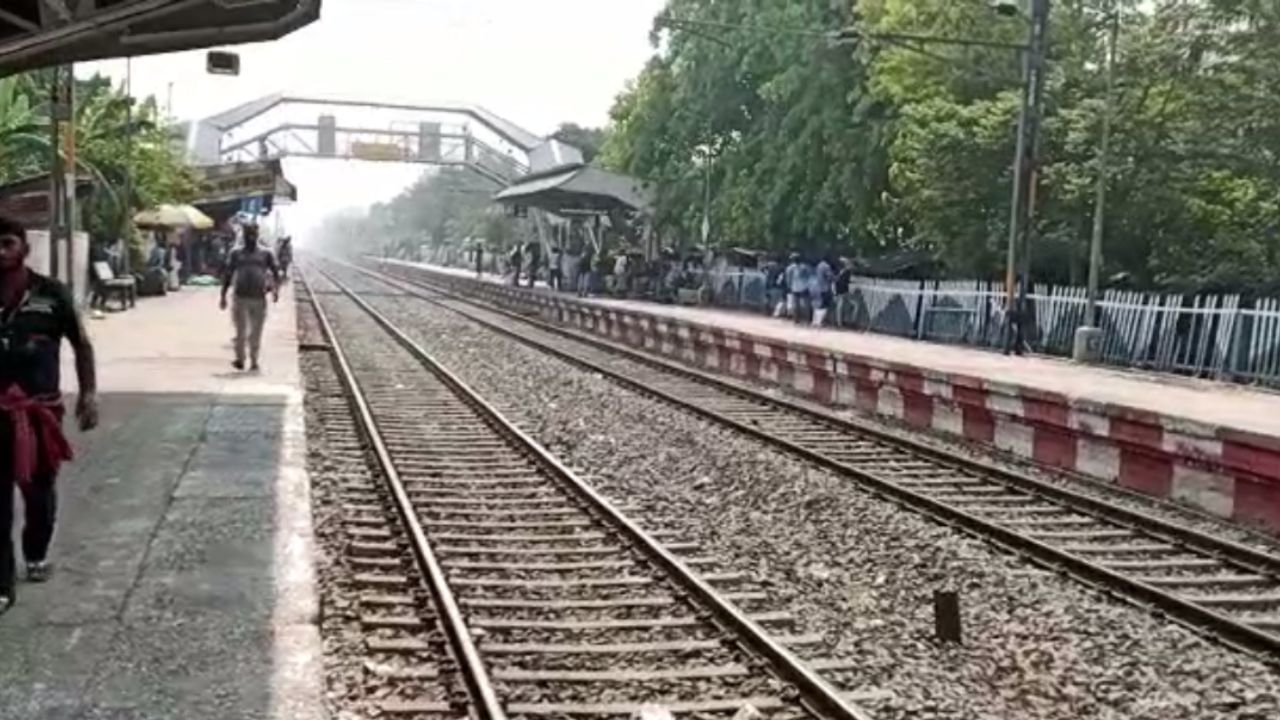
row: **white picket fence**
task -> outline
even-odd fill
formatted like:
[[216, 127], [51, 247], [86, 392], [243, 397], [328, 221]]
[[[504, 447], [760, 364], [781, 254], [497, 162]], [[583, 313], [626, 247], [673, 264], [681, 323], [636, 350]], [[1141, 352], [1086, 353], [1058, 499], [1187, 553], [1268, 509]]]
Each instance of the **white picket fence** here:
[[[1280, 298], [1259, 299], [1244, 307], [1240, 295], [1185, 295], [1107, 290], [1098, 304], [1104, 336], [1104, 361], [1117, 365], [1280, 386]], [[977, 346], [1002, 347], [1005, 335], [1005, 293], [1001, 285], [975, 281], [906, 281], [858, 277], [853, 280], [842, 324], [849, 327], [906, 337]], [[1087, 305], [1085, 287], [1037, 285], [1029, 297], [1034, 309], [1034, 325], [1028, 329], [1029, 341], [1036, 353], [1070, 356], [1075, 331], [1083, 322]], [[763, 309], [767, 304], [763, 273], [756, 271], [724, 271], [710, 274], [715, 304]]]
[[[1246, 308], [1239, 295], [1186, 295], [1115, 290], [1107, 290], [1099, 302], [1105, 361], [1113, 365], [1280, 386], [1280, 298], [1255, 299]], [[1006, 328], [1004, 287], [980, 281], [908, 281], [858, 277], [853, 280], [842, 323], [846, 327], [924, 340], [994, 348], [1003, 346]], [[1028, 297], [1034, 308], [1034, 325], [1029, 330], [1029, 342], [1036, 353], [1070, 356], [1075, 331], [1083, 322], [1087, 305], [1085, 287], [1037, 285]], [[709, 273], [713, 304], [768, 312], [770, 300], [762, 271], [716, 270]], [[424, 260], [444, 265], [467, 266], [460, 253], [425, 252]]]

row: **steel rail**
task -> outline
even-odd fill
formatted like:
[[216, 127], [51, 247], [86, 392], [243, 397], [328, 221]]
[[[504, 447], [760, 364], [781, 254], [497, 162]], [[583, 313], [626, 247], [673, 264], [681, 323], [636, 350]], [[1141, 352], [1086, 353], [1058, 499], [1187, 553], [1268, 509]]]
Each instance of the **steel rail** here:
[[834, 472], [852, 478], [880, 494], [1033, 559], [1046, 566], [1059, 569], [1088, 584], [1161, 610], [1169, 617], [1241, 650], [1265, 654], [1268, 663], [1280, 663], [1280, 637], [1260, 630], [1165, 591], [956, 508], [804, 446], [642, 382], [449, 305], [423, 293], [425, 289], [561, 336], [716, 388], [740, 397], [800, 414], [848, 432], [864, 435], [941, 463], [970, 470], [1094, 516], [1136, 527], [1155, 537], [1243, 566], [1263, 575], [1276, 576], [1280, 560], [1266, 553], [1053, 485], [976, 459], [952, 455], [942, 450], [788, 400], [738, 386], [710, 374], [628, 348], [546, 323], [424, 282], [389, 276], [356, 265], [347, 266], [537, 349], [600, 374], [631, 389], [647, 394], [783, 449]]
[[340, 342], [313, 290], [307, 285], [308, 299], [338, 370], [338, 374], [350, 397], [362, 430], [366, 436], [393, 498], [396, 509], [407, 531], [411, 547], [441, 613], [441, 622], [471, 698], [476, 720], [506, 720], [507, 716], [464, 620], [460, 607], [448, 584], [446, 575], [432, 548], [421, 523], [417, 517], [404, 485], [362, 390]]
[[[485, 309], [528, 324], [546, 332], [624, 356], [629, 359], [709, 385], [743, 398], [781, 408], [896, 447], [904, 451], [926, 456], [935, 461], [959, 467], [1016, 486], [1021, 489], [1114, 521], [1139, 527], [1148, 533], [1171, 542], [1189, 545], [1204, 553], [1217, 556], [1264, 575], [1280, 575], [1280, 557], [1242, 544], [1179, 525], [1047, 482], [983, 460], [954, 454], [924, 442], [890, 432], [871, 424], [858, 421], [784, 397], [765, 394], [708, 372], [577, 331], [559, 326], [483, 302], [454, 295], [455, 299], [472, 304], [481, 304]], [[412, 292], [417, 289], [440, 292], [437, 286], [373, 271], [359, 265], [346, 265], [383, 282], [402, 283], [409, 287], [399, 289]], [[524, 340], [524, 338], [489, 322], [494, 329]], [[467, 315], [472, 321], [483, 323], [487, 321]], [[466, 315], [455, 308], [448, 309]], [[429, 302], [434, 298], [421, 297]]]
[[693, 597], [701, 608], [710, 612], [718, 623], [749, 649], [766, 660], [769, 668], [778, 678], [791, 684], [799, 691], [799, 702], [817, 716], [830, 720], [869, 720], [866, 715], [839, 695], [838, 691], [743, 612], [725, 598], [682, 561], [558, 459], [537, 441], [520, 429], [420, 345], [348, 287], [323, 271], [323, 275], [430, 371], [483, 416], [499, 431], [519, 443], [548, 474], [561, 482], [586, 503], [601, 519], [615, 528]]

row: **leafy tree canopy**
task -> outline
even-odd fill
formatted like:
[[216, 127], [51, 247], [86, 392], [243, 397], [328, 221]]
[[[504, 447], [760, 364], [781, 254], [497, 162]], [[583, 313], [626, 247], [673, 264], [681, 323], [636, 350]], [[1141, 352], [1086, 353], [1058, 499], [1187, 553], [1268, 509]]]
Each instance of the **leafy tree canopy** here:
[[[666, 234], [697, 239], [708, 194], [713, 243], [873, 255], [902, 249], [926, 250], [953, 275], [995, 277], [1002, 271], [1021, 76], [1020, 57], [1010, 49], [912, 42], [889, 34], [1020, 42], [1027, 32], [1023, 20], [996, 17], [984, 0], [759, 0], [731, 3], [706, 0], [670, 0], [662, 17], [697, 22], [656, 24], [654, 57], [616, 100], [599, 160], [608, 167], [653, 181], [658, 193], [658, 222]], [[1259, 286], [1280, 272], [1280, 9], [1271, 0], [1054, 0], [1034, 258], [1037, 279], [1076, 282], [1083, 280], [1099, 169], [1097, 149], [1107, 100], [1104, 70], [1109, 12], [1117, 10], [1120, 24], [1103, 274], [1125, 273], [1147, 286]], [[860, 43], [833, 45], [820, 34], [849, 26], [863, 31]]]
[[[118, 238], [124, 227], [125, 213], [160, 203], [185, 202], [195, 197], [199, 185], [171, 128], [161, 116], [154, 98], [148, 98], [130, 108], [133, 101], [101, 75], [76, 81], [76, 105], [75, 122], [77, 171], [96, 180], [94, 197], [81, 207], [83, 228], [96, 237]], [[47, 172], [51, 155], [50, 98], [51, 78], [47, 72], [37, 72], [0, 79], [0, 183]], [[126, 196], [127, 178], [131, 176], [132, 191]]]

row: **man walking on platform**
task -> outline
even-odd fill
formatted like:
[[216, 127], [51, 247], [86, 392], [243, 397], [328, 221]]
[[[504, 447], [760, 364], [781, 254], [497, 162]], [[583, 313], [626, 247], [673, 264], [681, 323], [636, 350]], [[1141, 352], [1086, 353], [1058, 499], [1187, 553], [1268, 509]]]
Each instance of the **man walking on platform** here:
[[563, 268], [563, 255], [562, 250], [558, 245], [553, 248], [548, 268], [548, 285], [551, 290], [558, 292], [562, 289]]
[[227, 294], [234, 284], [234, 297], [231, 307], [235, 331], [233, 367], [242, 371], [245, 366], [245, 346], [247, 341], [251, 370], [258, 370], [261, 339], [267, 312], [266, 295], [270, 291], [276, 303], [279, 299], [280, 274], [273, 253], [258, 245], [258, 227], [250, 225], [244, 227], [244, 245], [231, 253], [224, 275], [221, 292], [220, 307], [225, 311], [228, 305]]
[[511, 282], [513, 286], [519, 287], [520, 283], [520, 279], [523, 263], [523, 252], [521, 246], [517, 243], [508, 258], [512, 274]]
[[785, 284], [789, 293], [787, 299], [787, 314], [797, 323], [802, 323], [805, 319], [809, 295], [810, 273], [809, 267], [804, 263], [799, 254], [793, 253], [790, 258], [790, 263], [784, 273]]
[[531, 241], [528, 245], [527, 254], [529, 258], [528, 267], [528, 287], [534, 289], [541, 262], [541, 245], [536, 241]]
[[56, 519], [56, 477], [61, 464], [72, 458], [71, 448], [60, 427], [64, 412], [60, 387], [60, 349], [63, 338], [73, 347], [79, 391], [76, 413], [81, 430], [90, 430], [98, 424], [94, 353], [68, 288], [60, 282], [29, 270], [24, 263], [30, 251], [24, 226], [0, 216], [0, 616], [13, 606], [16, 596], [17, 564], [12, 534], [15, 485], [23, 495], [25, 514], [22, 535], [22, 550], [29, 582], [43, 582], [51, 575], [47, 555]]
[[812, 326], [820, 328], [824, 324], [826, 315], [830, 308], [833, 300], [832, 288], [834, 275], [831, 265], [826, 258], [820, 258], [815, 268], [811, 281], [811, 299], [813, 310]]

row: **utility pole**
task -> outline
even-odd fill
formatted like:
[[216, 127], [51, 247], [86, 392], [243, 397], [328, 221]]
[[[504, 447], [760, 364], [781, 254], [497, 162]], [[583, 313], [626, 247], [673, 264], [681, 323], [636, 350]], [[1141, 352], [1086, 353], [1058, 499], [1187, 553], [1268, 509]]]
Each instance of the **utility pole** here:
[[126, 62], [125, 95], [126, 107], [124, 189], [121, 203], [122, 209], [122, 227], [121, 254], [122, 274], [126, 277], [131, 276], [132, 242], [134, 232], [132, 203], [133, 191], [133, 168], [134, 124], [132, 87], [132, 57], [127, 57]]
[[[1025, 81], [1020, 112], [1019, 131], [1014, 169], [1014, 184], [1008, 257], [1007, 278], [1013, 278], [1016, 270], [1016, 282], [1009, 282], [1007, 305], [1008, 316], [1016, 332], [1006, 332], [1006, 354], [1011, 350], [1021, 355], [1027, 339], [1026, 326], [1031, 319], [1028, 301], [1031, 267], [1030, 258], [1035, 228], [1036, 193], [1038, 182], [1038, 166], [1041, 149], [1040, 130], [1043, 106], [1050, 8], [1050, 0], [1031, 0], [1030, 33], [1027, 49], [1024, 76]], [[1020, 262], [1016, 262], [1019, 244], [1021, 248]], [[1018, 296], [1014, 298], [1015, 286]]]
[[711, 197], [711, 156], [708, 152], [704, 157], [703, 200], [701, 231], [701, 237], [705, 264], [709, 255], [709, 243], [711, 231], [710, 211]]
[[[74, 73], [72, 65], [57, 65], [52, 70], [51, 105], [51, 169], [49, 207], [50, 222], [49, 233], [49, 275], [64, 280], [75, 297], [74, 256], [71, 250], [75, 225], [76, 164], [74, 114]], [[67, 271], [66, 276], [62, 275], [63, 242], [67, 243], [65, 249]]]
[[1114, 82], [1119, 29], [1119, 12], [1114, 2], [1110, 6], [1110, 23], [1108, 51], [1105, 73], [1106, 80], [1105, 103], [1098, 159], [1099, 165], [1093, 223], [1090, 246], [1087, 305], [1083, 325], [1077, 329], [1073, 347], [1073, 359], [1079, 362], [1096, 362], [1100, 359], [1103, 336], [1098, 309], [1098, 302], [1105, 222], [1105, 209], [1107, 189], [1109, 178], [1109, 151], [1114, 109]]

